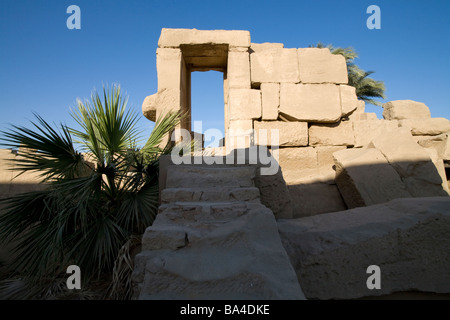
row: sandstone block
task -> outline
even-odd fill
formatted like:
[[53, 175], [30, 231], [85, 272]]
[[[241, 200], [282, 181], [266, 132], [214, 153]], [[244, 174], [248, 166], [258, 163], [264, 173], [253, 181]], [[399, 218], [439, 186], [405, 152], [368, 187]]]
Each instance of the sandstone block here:
[[355, 144], [355, 140], [353, 130], [353, 126], [352, 122], [348, 121], [340, 121], [339, 123], [333, 124], [312, 124], [309, 129], [309, 144], [313, 146], [319, 145], [328, 146], [352, 146]]
[[384, 119], [388, 120], [392, 120], [415, 119], [427, 119], [432, 118], [428, 107], [423, 103], [410, 100], [397, 100], [395, 101], [391, 101], [383, 104], [383, 115]]
[[443, 189], [447, 194], [448, 195], [450, 195], [450, 192], [447, 180], [444, 163], [442, 159], [443, 158], [440, 158], [436, 149], [432, 148], [424, 148], [430, 157], [432, 162], [436, 168], [436, 169], [442, 180], [442, 181], [441, 185]]
[[432, 118], [428, 119], [408, 119], [399, 121], [399, 126], [410, 130], [413, 135], [423, 135], [434, 136], [442, 134], [450, 131], [450, 121], [445, 118]]
[[432, 136], [415, 136], [413, 137], [415, 141], [417, 141], [418, 144], [424, 148], [431, 148], [436, 150], [437, 154], [440, 159], [445, 159], [445, 157], [446, 147], [448, 142], [448, 138], [447, 134], [440, 134], [442, 135]]
[[417, 197], [446, 196], [446, 192], [442, 188], [442, 180], [427, 151], [416, 143], [408, 130], [399, 128], [396, 130], [388, 131], [372, 140], [370, 147], [374, 147], [380, 151], [391, 165], [398, 173], [402, 179], [407, 189], [412, 196]]
[[181, 83], [182, 55], [180, 49], [164, 48], [158, 48], [156, 52], [157, 67], [158, 85], [158, 91], [165, 89], [181, 90]]
[[445, 148], [444, 157], [443, 155], [443, 160], [450, 160], [450, 139], [448, 137], [448, 133], [447, 135], [447, 140]]
[[279, 148], [279, 163], [285, 180], [288, 185], [306, 183], [321, 182], [321, 177], [318, 170], [317, 159], [317, 152], [315, 148], [311, 147], [299, 147], [295, 148]]
[[250, 60], [248, 52], [233, 52], [228, 52], [227, 76], [228, 84], [229, 88], [239, 88], [250, 89]]
[[300, 80], [303, 83], [339, 83], [346, 84], [348, 81], [347, 68], [344, 56], [332, 54], [328, 48], [300, 48], [298, 52]]
[[321, 183], [314, 183], [310, 184], [306, 184], [292, 185], [288, 186], [289, 192], [291, 196], [293, 208], [293, 219], [310, 216], [323, 213], [335, 212], [345, 210], [347, 209], [342, 197], [336, 185], [333, 185]]
[[396, 171], [389, 163], [380, 151], [376, 149], [358, 149], [354, 148], [335, 152], [333, 154], [336, 166], [336, 183], [348, 208], [352, 208], [382, 203], [398, 198], [411, 197], [400, 177]]
[[255, 187], [242, 187], [238, 188], [232, 187], [219, 187], [209, 187], [205, 188], [201, 187], [181, 188], [167, 188], [162, 191], [161, 198], [162, 203], [168, 203], [180, 201], [186, 202], [203, 201], [230, 201], [228, 202], [237, 201], [259, 201], [259, 189]]
[[331, 167], [335, 165], [333, 155], [333, 153], [341, 150], [345, 150], [347, 148], [344, 146], [319, 146], [315, 147], [317, 154], [317, 158], [318, 166], [320, 167], [325, 166], [329, 166]]
[[275, 49], [257, 50], [250, 55], [251, 67], [251, 82], [257, 84], [266, 82], [289, 83], [297, 83], [300, 81], [299, 76], [297, 49], [292, 49], [279, 48]]
[[179, 188], [184, 186], [188, 186], [192, 188], [197, 187], [201, 187], [205, 188], [210, 187], [233, 187], [237, 188], [242, 187], [254, 187], [255, 172], [255, 168], [250, 166], [246, 167], [215, 167], [193, 166], [173, 165], [168, 168], [167, 172], [166, 187], [169, 188]]
[[376, 113], [353, 113], [349, 115], [348, 119], [351, 121], [371, 120], [376, 120], [378, 119]]
[[[307, 122], [293, 122], [271, 121], [254, 121], [255, 139], [255, 145], [279, 145], [280, 147], [295, 146], [308, 146], [308, 126]], [[272, 140], [278, 136], [278, 141]]]
[[[146, 250], [137, 255], [132, 280], [136, 284], [135, 299], [186, 299], [190, 300], [207, 299], [218, 299], [222, 300], [233, 299], [305, 299], [279, 237], [277, 225], [272, 211], [260, 204], [232, 204], [223, 203], [198, 206], [187, 204], [168, 207], [158, 214], [154, 224], [146, 230], [147, 235], [154, 232], [154, 242], [163, 244], [169, 236], [171, 246], [158, 250]], [[170, 228], [181, 229], [168, 235], [164, 231]]]
[[229, 131], [231, 131], [236, 134], [240, 134], [251, 135], [253, 132], [253, 121], [251, 120], [232, 120], [231, 122], [230, 120], [228, 127]]
[[244, 120], [257, 119], [261, 117], [261, 95], [260, 90], [246, 89], [229, 89], [228, 108], [228, 120]]
[[9, 149], [0, 149], [0, 160], [2, 164], [0, 167], [0, 183], [3, 184], [9, 184], [14, 176], [13, 173], [12, 168], [14, 168], [14, 164], [13, 160], [15, 159], [16, 155]]
[[228, 131], [226, 132], [225, 143], [227, 149], [243, 148], [247, 148], [253, 145], [254, 140], [253, 121], [251, 120], [229, 120]]
[[355, 147], [362, 147], [366, 146], [375, 138], [383, 133], [388, 130], [394, 130], [398, 128], [398, 121], [394, 120], [390, 121], [380, 119], [375, 120], [362, 120], [353, 122], [353, 129], [355, 137]]
[[279, 112], [281, 113], [287, 118], [300, 121], [305, 121], [331, 123], [337, 122], [340, 118], [342, 113], [341, 109], [339, 87], [332, 84], [281, 84], [280, 89], [280, 105]]
[[251, 43], [250, 48], [250, 49], [252, 52], [268, 50], [275, 49], [280, 49], [284, 48], [284, 44], [282, 43]]
[[328, 184], [335, 184], [335, 179], [336, 173], [334, 160], [333, 153], [347, 148], [344, 146], [317, 146], [315, 148], [317, 152], [318, 171], [321, 177], [321, 182]]
[[163, 89], [157, 93], [157, 96], [155, 100], [156, 108], [156, 120], [163, 116], [168, 112], [175, 112], [181, 110], [180, 99], [180, 91], [176, 89]]
[[166, 226], [168, 227], [155, 229], [148, 228], [145, 232], [142, 238], [142, 251], [152, 250], [156, 250], [167, 249], [175, 250], [182, 247], [186, 245], [186, 232], [182, 227]]
[[156, 114], [157, 106], [156, 102], [157, 94], [152, 94], [154, 95], [147, 96], [144, 100], [142, 106], [142, 112], [145, 117], [151, 121], [156, 122]]
[[361, 105], [356, 95], [356, 88], [351, 86], [345, 85], [341, 85], [339, 86], [340, 90], [340, 96], [342, 112], [342, 116], [346, 116], [350, 114], [357, 109]]
[[283, 178], [282, 171], [278, 169], [277, 173], [271, 175], [267, 175], [261, 174], [261, 167], [256, 172], [256, 179], [255, 184], [258, 188], [260, 192], [260, 199], [261, 203], [271, 209], [276, 219], [283, 218], [292, 218], [292, 200], [288, 189], [285, 181]]
[[278, 110], [280, 102], [280, 85], [277, 83], [262, 83], [261, 86], [262, 110], [262, 120], [277, 120], [278, 116]]
[[[394, 200], [389, 203], [297, 219], [279, 220], [278, 225], [283, 244], [291, 260], [305, 295], [309, 299], [351, 299], [371, 296], [386, 295], [396, 292], [419, 291], [423, 292], [446, 293], [450, 292], [450, 275], [448, 271], [450, 260], [448, 245], [450, 238], [450, 198], [412, 198]], [[381, 290], [371, 290], [367, 288], [366, 281], [369, 276], [367, 269], [371, 264], [381, 267]]]
[[171, 48], [174, 47], [180, 47], [180, 45], [191, 45], [214, 44], [227, 44], [236, 47], [250, 47], [250, 35], [249, 31], [239, 30], [208, 30], [186, 29], [173, 29], [163, 28], [159, 40], [158, 45], [160, 48], [167, 47]]

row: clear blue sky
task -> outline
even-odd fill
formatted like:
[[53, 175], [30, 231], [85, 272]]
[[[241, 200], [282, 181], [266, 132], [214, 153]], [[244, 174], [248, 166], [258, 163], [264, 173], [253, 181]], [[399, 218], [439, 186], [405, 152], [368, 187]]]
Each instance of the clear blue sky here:
[[[145, 96], [155, 93], [157, 88], [156, 59], [155, 53], [161, 28], [182, 28], [250, 30], [252, 42], [282, 42], [289, 48], [307, 47], [320, 41], [338, 46], [353, 46], [359, 54], [356, 63], [365, 70], [374, 70], [373, 78], [385, 81], [387, 100], [410, 99], [423, 102], [429, 106], [432, 116], [450, 118], [450, 102], [448, 96], [450, 89], [450, 0], [413, 1], [399, 0], [309, 0], [281, 1], [268, 0], [252, 1], [235, 0], [219, 1], [155, 1], [133, 0], [124, 1], [0, 0], [0, 130], [5, 130], [9, 124], [28, 125], [28, 120], [33, 118], [32, 112], [37, 112], [49, 122], [75, 124], [69, 115], [69, 109], [75, 107], [77, 98], [88, 98], [94, 88], [101, 90], [103, 84], [119, 83], [129, 96], [129, 107], [141, 112], [141, 105]], [[223, 129], [223, 103], [222, 74], [215, 72], [197, 73], [193, 74], [192, 97], [193, 118], [205, 121], [206, 125]], [[70, 30], [66, 28], [67, 6], [75, 4], [81, 8], [81, 30]], [[381, 8], [381, 30], [370, 30], [366, 27], [367, 7], [373, 3]], [[154, 124], [142, 117], [140, 126], [150, 131]], [[377, 113], [380, 119], [382, 108], [368, 105], [365, 110]]]

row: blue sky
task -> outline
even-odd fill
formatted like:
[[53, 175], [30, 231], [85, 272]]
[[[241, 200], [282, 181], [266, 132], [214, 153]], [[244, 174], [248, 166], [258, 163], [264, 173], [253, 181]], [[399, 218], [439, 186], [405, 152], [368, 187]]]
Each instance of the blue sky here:
[[[145, 96], [155, 93], [157, 88], [156, 55], [157, 42], [162, 28], [182, 28], [250, 30], [252, 43], [281, 42], [288, 48], [306, 47], [317, 42], [355, 48], [359, 55], [356, 63], [363, 69], [376, 71], [372, 77], [385, 82], [387, 100], [409, 99], [424, 102], [430, 108], [432, 116], [450, 118], [450, 102], [447, 95], [450, 90], [450, 0], [413, 1], [397, 0], [357, 0], [233, 1], [195, 1], [146, 1], [142, 0], [114, 1], [76, 1], [0, 0], [0, 130], [8, 129], [8, 124], [28, 125], [34, 111], [50, 122], [75, 125], [68, 111], [75, 107], [77, 98], [88, 98], [94, 88], [101, 90], [104, 84], [119, 83], [129, 97], [128, 106], [141, 114], [141, 105]], [[223, 101], [222, 74], [212, 72], [193, 74], [192, 93], [193, 119], [204, 121], [204, 129], [215, 126], [223, 131]], [[67, 6], [77, 4], [81, 10], [81, 30], [70, 30], [66, 28]], [[381, 8], [381, 30], [370, 30], [366, 27], [367, 7], [374, 4]], [[149, 133], [154, 124], [143, 117], [138, 124]], [[382, 108], [368, 105], [365, 111], [376, 112], [381, 119]]]

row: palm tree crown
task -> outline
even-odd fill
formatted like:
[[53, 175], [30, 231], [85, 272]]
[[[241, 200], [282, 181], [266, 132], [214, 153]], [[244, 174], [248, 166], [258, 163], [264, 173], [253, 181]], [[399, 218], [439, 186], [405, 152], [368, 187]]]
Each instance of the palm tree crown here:
[[[139, 133], [136, 129], [138, 115], [126, 109], [127, 99], [122, 97], [119, 86], [114, 86], [109, 90], [104, 88], [102, 98], [94, 91], [90, 101], [78, 101], [76, 110], [71, 114], [82, 129], [73, 129], [61, 124], [59, 130], [54, 129], [43, 119], [36, 114], [37, 121], [32, 123], [34, 130], [23, 127], [14, 126], [10, 131], [2, 132], [1, 140], [4, 146], [12, 148], [24, 147], [15, 161], [15, 167], [22, 171], [38, 171], [42, 180], [47, 186], [44, 190], [16, 195], [1, 201], [5, 206], [4, 212], [0, 217], [0, 241], [14, 242], [15, 258], [11, 267], [18, 275], [27, 277], [35, 283], [65, 273], [67, 267], [72, 264], [79, 266], [86, 282], [105, 272], [111, 272], [121, 247], [135, 235], [141, 234], [152, 223], [156, 213], [158, 197], [158, 157], [171, 149], [158, 147], [164, 136], [175, 128], [180, 121], [180, 113], [171, 113], [159, 118], [146, 144], [141, 149], [136, 145]], [[76, 142], [82, 148], [77, 151]]]

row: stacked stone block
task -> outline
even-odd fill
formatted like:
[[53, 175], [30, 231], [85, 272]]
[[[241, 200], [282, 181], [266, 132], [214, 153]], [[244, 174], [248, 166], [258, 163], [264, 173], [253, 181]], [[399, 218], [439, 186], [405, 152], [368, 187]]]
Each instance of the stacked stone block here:
[[[353, 189], [349, 195], [344, 193], [356, 185], [342, 179], [347, 173], [346, 162], [347, 156], [337, 159], [332, 154], [355, 148], [376, 148], [379, 152], [354, 151], [355, 159], [351, 158], [349, 164], [367, 158], [376, 164], [381, 161], [391, 167], [384, 172], [397, 172], [388, 156], [372, 143], [388, 132], [396, 140], [397, 130], [405, 129], [412, 135], [407, 144], [436, 167], [441, 179], [437, 185], [443, 188], [431, 187], [430, 195], [440, 195], [448, 191], [443, 160], [450, 160], [450, 142], [447, 138], [450, 130], [450, 121], [442, 118], [431, 118], [429, 110], [424, 104], [411, 101], [393, 101], [384, 105], [383, 119], [377, 119], [376, 113], [365, 113], [364, 102], [357, 98], [355, 87], [349, 86], [345, 57], [332, 54], [328, 48], [286, 48], [280, 43], [251, 43], [249, 31], [210, 31], [182, 29], [163, 29], [157, 51], [158, 93], [145, 99], [142, 112], [152, 121], [169, 110], [190, 110], [190, 71], [218, 70], [224, 72], [224, 99], [225, 147], [228, 151], [237, 148], [246, 148], [257, 145], [279, 148], [279, 163], [291, 195], [295, 217], [344, 210], [358, 204], [379, 203], [375, 200], [361, 201]], [[398, 176], [406, 193], [401, 190], [392, 194], [414, 195], [412, 182], [406, 183], [412, 173], [403, 175]], [[434, 173], [428, 173], [434, 187], [439, 180]], [[340, 170], [339, 180], [347, 185], [336, 185], [336, 167]], [[180, 126], [190, 129], [190, 119]], [[277, 130], [278, 136], [271, 136], [271, 130]], [[392, 197], [380, 196], [379, 198], [388, 200]]]

